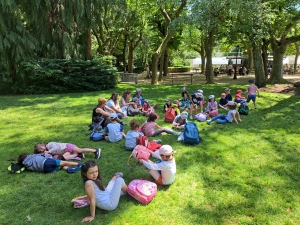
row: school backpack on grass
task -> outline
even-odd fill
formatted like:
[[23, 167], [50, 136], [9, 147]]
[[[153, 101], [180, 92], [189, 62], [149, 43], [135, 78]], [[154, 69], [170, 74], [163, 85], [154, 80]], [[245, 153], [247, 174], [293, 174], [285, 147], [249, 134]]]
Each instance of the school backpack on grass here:
[[[129, 157], [127, 161], [127, 167], [131, 168], [130, 165], [130, 160], [132, 157], [136, 159], [137, 161], [140, 159], [144, 159], [142, 160], [148, 161], [151, 154], [150, 153], [146, 146], [141, 145], [137, 145], [133, 150], [131, 155]], [[140, 162], [137, 162], [137, 163], [138, 164]]]
[[165, 114], [165, 122], [167, 122], [172, 123], [174, 120], [176, 116], [176, 114], [174, 108], [170, 107], [172, 108], [168, 108]]
[[145, 180], [135, 179], [129, 183], [127, 191], [129, 195], [136, 199], [138, 201], [143, 204], [147, 204], [155, 197], [157, 189], [157, 185], [155, 183]]
[[97, 141], [105, 140], [104, 139], [103, 132], [99, 132], [93, 131], [90, 135], [90, 140]]
[[205, 122], [207, 119], [207, 115], [204, 113], [200, 113], [196, 115], [195, 114], [195, 119], [201, 122]]
[[249, 109], [248, 105], [244, 104], [241, 104], [239, 107], [238, 111], [240, 114], [241, 115], [248, 115], [249, 113]]
[[193, 145], [197, 144], [202, 141], [202, 138], [199, 136], [199, 132], [196, 123], [192, 122], [187, 122], [184, 128], [183, 137], [183, 141], [184, 143], [189, 145]]

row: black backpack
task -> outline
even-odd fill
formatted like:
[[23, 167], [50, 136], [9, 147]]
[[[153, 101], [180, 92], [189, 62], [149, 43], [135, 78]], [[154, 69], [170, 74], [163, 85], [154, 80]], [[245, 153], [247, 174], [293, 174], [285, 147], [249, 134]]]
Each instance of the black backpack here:
[[238, 111], [240, 114], [241, 115], [248, 115], [249, 113], [249, 109], [248, 105], [244, 104], [241, 104], [239, 107]]

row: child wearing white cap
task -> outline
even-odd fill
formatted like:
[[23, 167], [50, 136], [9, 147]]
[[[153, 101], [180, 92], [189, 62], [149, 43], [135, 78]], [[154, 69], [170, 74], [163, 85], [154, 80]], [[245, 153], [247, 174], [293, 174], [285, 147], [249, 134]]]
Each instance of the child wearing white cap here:
[[163, 186], [172, 184], [174, 182], [176, 173], [176, 164], [174, 156], [174, 152], [171, 146], [169, 145], [162, 145], [160, 149], [153, 153], [152, 152], [152, 157], [159, 159], [159, 161], [155, 163], [150, 161], [146, 161], [142, 159], [139, 159], [140, 164], [141, 163], [150, 170], [150, 175], [154, 178], [156, 183]]
[[215, 101], [215, 97], [214, 95], [210, 95], [209, 98], [208, 105], [207, 103], [206, 113], [208, 113], [211, 118], [218, 115], [218, 104], [216, 100]]
[[188, 113], [185, 111], [183, 112], [175, 117], [175, 118], [172, 124], [172, 127], [178, 129], [184, 129], [186, 122], [187, 124]]
[[111, 142], [117, 142], [121, 140], [123, 136], [125, 139], [125, 135], [126, 136], [124, 132], [123, 127], [121, 124], [117, 123], [117, 119], [118, 115], [116, 113], [112, 113], [109, 116], [110, 121], [111, 119], [111, 123], [107, 124], [107, 125], [104, 131], [103, 136], [105, 136], [105, 139]]

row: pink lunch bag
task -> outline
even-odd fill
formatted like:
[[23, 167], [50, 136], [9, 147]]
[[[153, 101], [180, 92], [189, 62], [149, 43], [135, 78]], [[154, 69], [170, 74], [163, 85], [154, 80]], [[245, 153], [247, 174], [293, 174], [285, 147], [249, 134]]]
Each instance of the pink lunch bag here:
[[206, 114], [202, 113], [198, 113], [200, 114], [195, 115], [195, 119], [201, 122], [207, 121], [206, 120], [207, 118]]
[[218, 110], [216, 109], [209, 112], [209, 117], [213, 118], [214, 117], [218, 115]]
[[143, 204], [147, 204], [155, 197], [157, 189], [157, 185], [155, 183], [145, 180], [144, 180], [137, 179], [133, 180], [129, 183], [127, 191], [129, 195], [130, 195], [138, 201]]

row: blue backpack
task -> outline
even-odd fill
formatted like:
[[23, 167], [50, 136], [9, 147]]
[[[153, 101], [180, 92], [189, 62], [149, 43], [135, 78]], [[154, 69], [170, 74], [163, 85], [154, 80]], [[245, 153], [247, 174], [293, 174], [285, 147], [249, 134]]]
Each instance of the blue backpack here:
[[184, 129], [183, 136], [183, 142], [186, 144], [193, 145], [197, 144], [202, 141], [202, 139], [199, 135], [199, 132], [197, 126], [194, 122], [187, 122]]
[[103, 132], [92, 132], [90, 135], [90, 140], [96, 141], [100, 141], [104, 139]]

